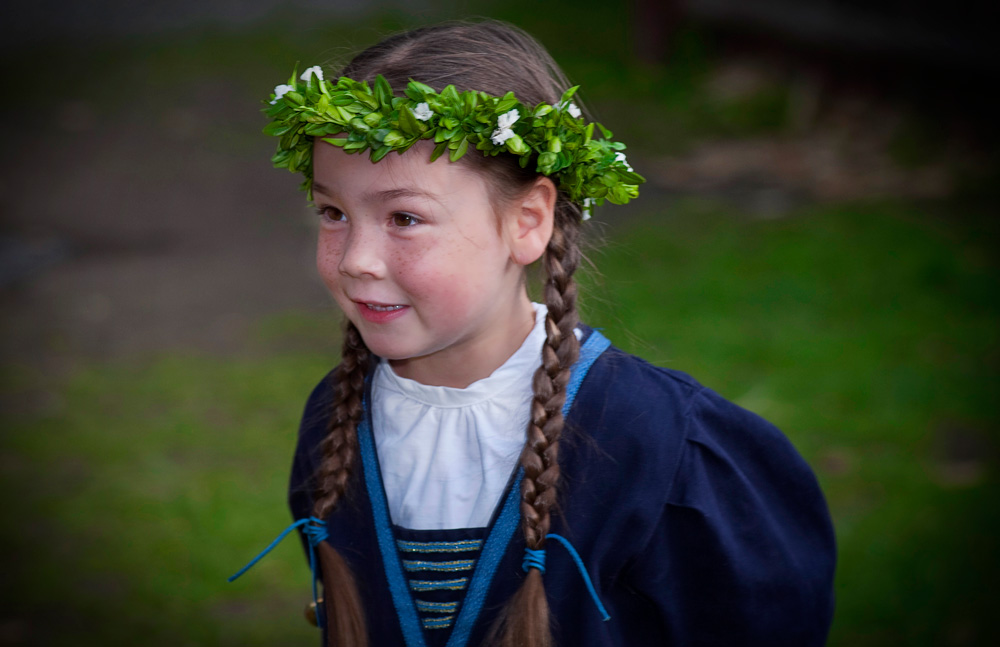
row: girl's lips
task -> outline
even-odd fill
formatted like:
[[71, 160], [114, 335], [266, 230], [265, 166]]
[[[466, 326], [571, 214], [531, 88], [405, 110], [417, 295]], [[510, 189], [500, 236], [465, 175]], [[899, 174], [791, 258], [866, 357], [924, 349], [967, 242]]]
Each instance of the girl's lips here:
[[360, 315], [367, 321], [374, 323], [385, 323], [401, 316], [408, 311], [409, 306], [403, 305], [395, 305], [365, 302], [356, 302]]

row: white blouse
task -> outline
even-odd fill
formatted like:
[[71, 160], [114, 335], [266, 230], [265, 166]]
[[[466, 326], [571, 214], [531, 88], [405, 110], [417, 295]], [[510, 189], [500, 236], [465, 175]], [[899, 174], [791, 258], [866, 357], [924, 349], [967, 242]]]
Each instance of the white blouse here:
[[520, 348], [489, 376], [462, 389], [442, 386], [430, 386], [396, 375], [385, 359], [377, 366], [373, 384], [372, 422], [382, 477], [392, 523], [414, 530], [486, 527], [517, 462], [525, 440], [532, 396], [532, 376], [541, 363], [541, 349], [545, 339], [546, 306], [534, 303], [535, 325]]

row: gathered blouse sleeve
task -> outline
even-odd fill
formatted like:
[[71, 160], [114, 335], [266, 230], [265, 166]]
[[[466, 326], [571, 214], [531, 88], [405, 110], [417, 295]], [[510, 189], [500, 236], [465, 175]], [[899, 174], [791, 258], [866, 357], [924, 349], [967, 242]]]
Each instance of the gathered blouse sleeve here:
[[661, 629], [672, 645], [718, 645], [807, 647], [824, 644], [832, 616], [835, 543], [826, 504], [812, 471], [781, 432], [760, 417], [729, 402], [704, 387], [690, 399], [677, 465], [658, 521], [627, 573], [630, 588], [660, 612]]

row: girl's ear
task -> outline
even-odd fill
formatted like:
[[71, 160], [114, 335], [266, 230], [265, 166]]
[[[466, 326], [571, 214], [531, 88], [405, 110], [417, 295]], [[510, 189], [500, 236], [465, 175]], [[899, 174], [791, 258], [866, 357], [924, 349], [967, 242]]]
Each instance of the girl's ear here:
[[512, 260], [523, 266], [527, 266], [540, 258], [544, 252], [552, 235], [554, 219], [554, 210], [558, 192], [553, 182], [548, 177], [540, 177], [523, 197], [512, 204], [506, 220], [506, 232]]

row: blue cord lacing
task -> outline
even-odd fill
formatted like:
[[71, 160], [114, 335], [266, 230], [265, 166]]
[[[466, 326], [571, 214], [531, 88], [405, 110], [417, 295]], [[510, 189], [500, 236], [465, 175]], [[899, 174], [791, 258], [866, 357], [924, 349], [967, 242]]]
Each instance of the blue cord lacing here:
[[309, 547], [309, 560], [312, 577], [312, 590], [318, 628], [323, 628], [323, 616], [319, 605], [317, 591], [317, 562], [315, 554], [315, 548], [328, 537], [325, 522], [315, 517], [310, 517], [295, 521], [283, 531], [260, 553], [236, 573], [228, 578], [229, 583], [236, 580], [258, 562], [272, 550], [289, 534], [297, 528], [304, 526], [303, 531], [307, 538]]
[[[570, 542], [560, 535], [551, 533], [546, 535], [546, 539], [555, 539], [565, 547], [573, 559], [587, 587], [589, 593], [596, 606], [601, 614], [604, 621], [610, 620], [610, 616], [598, 596], [590, 577], [580, 556]], [[542, 575], [546, 572], [545, 565], [546, 553], [545, 549], [534, 550], [526, 547], [522, 568], [526, 573], [532, 568], [538, 569]]]

